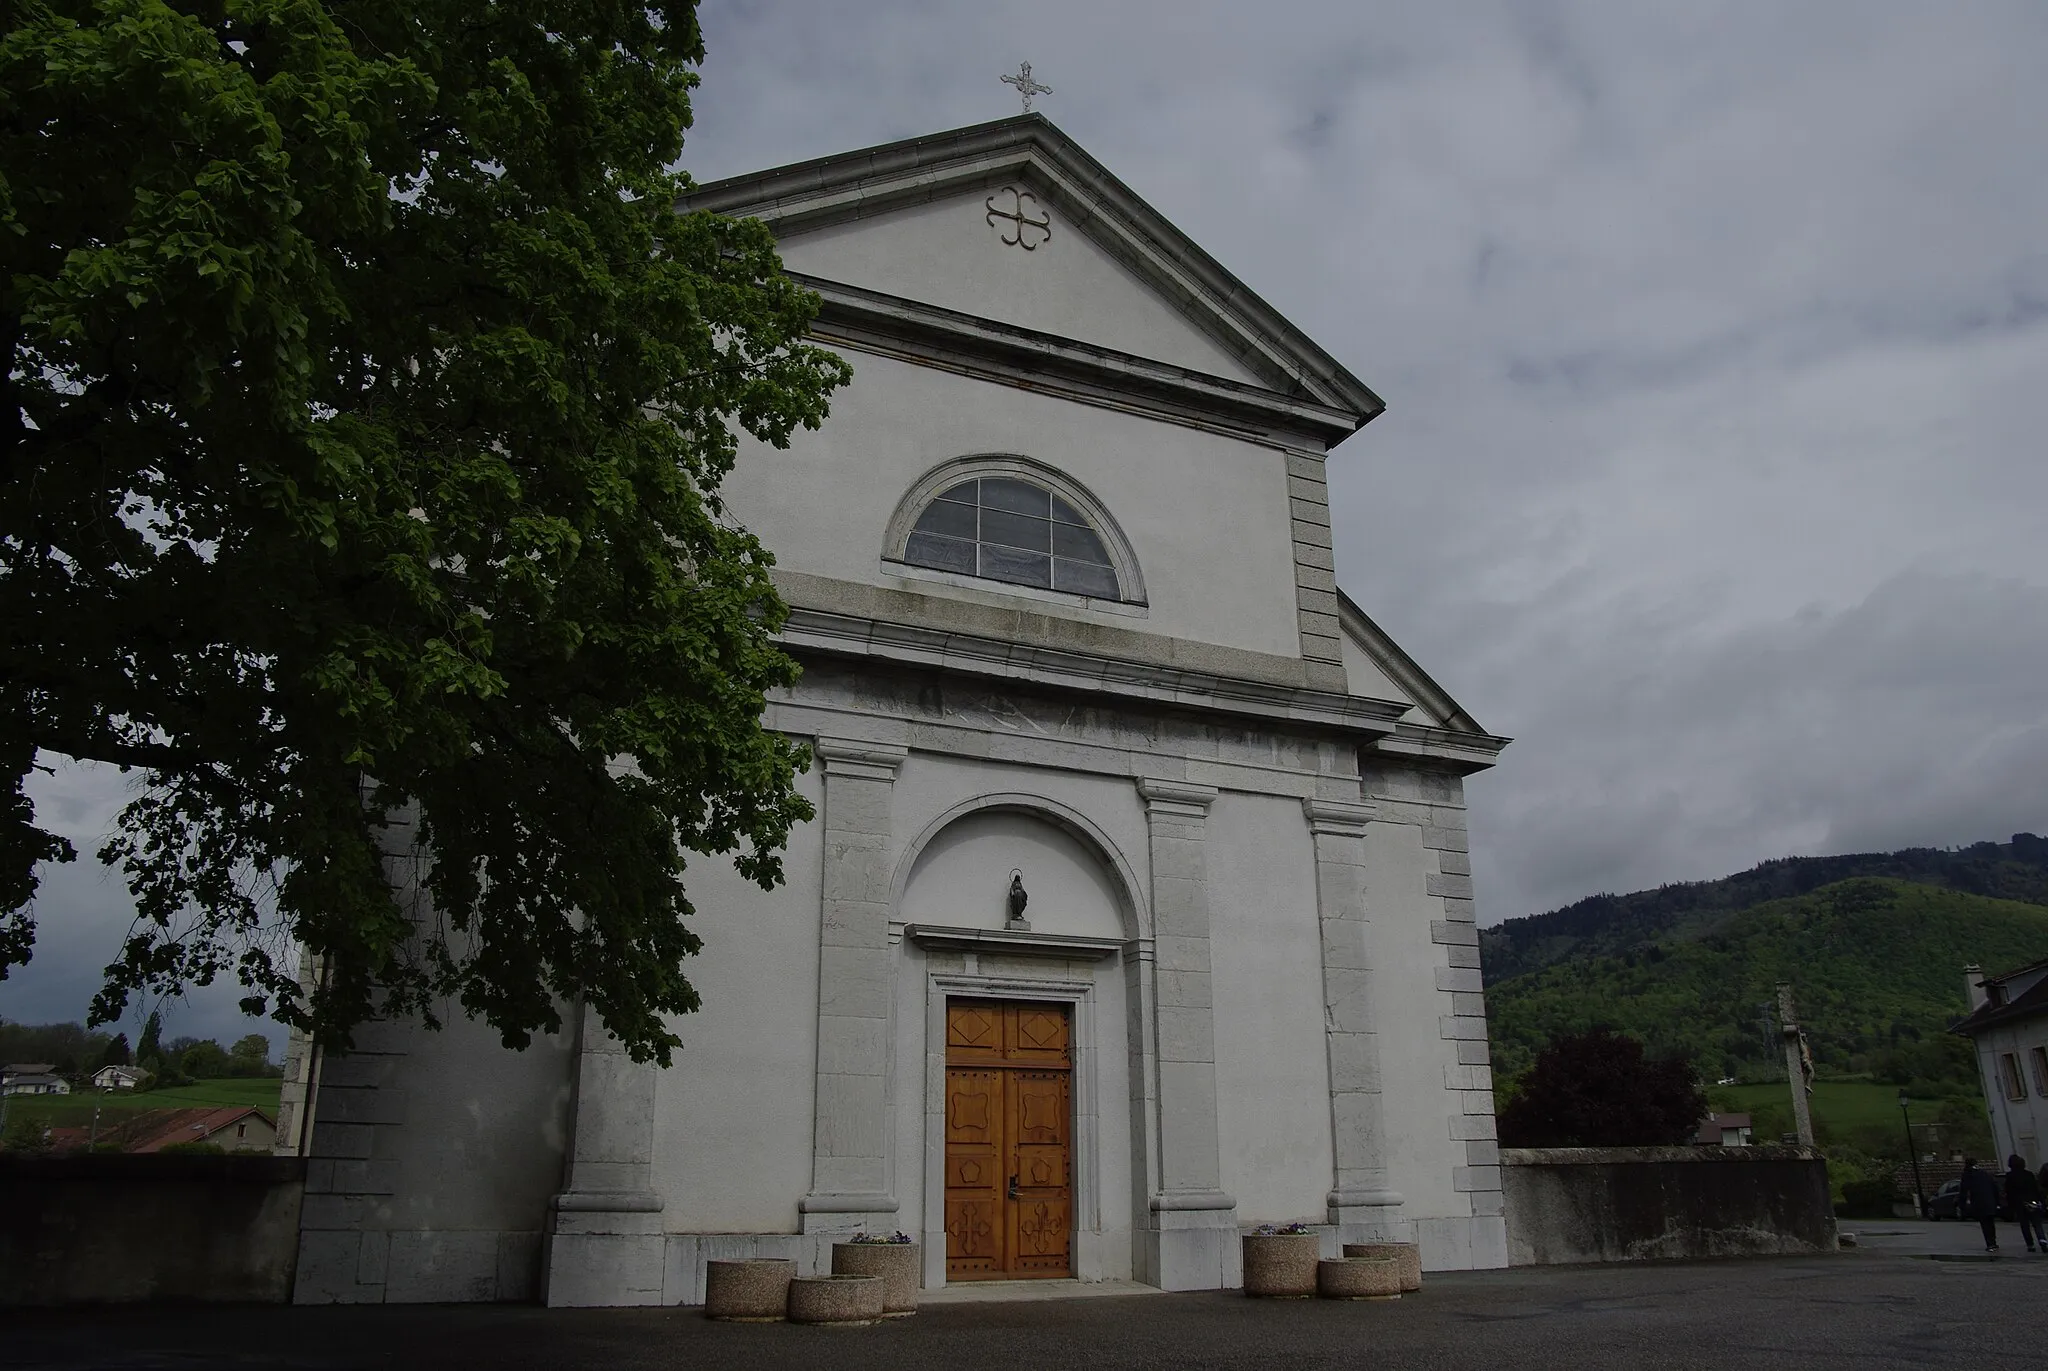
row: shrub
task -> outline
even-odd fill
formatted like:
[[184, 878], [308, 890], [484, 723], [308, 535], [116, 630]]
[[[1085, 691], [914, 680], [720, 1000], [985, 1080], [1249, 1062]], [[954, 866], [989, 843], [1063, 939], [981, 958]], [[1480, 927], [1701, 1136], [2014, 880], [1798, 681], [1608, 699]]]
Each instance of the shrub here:
[[1586, 1033], [1557, 1037], [1545, 1047], [1521, 1082], [1515, 1098], [1500, 1113], [1498, 1127], [1501, 1144], [1512, 1147], [1647, 1146], [1690, 1142], [1709, 1107], [1691, 1063], [1680, 1057], [1657, 1061], [1646, 1058], [1642, 1042], [1600, 1026]]

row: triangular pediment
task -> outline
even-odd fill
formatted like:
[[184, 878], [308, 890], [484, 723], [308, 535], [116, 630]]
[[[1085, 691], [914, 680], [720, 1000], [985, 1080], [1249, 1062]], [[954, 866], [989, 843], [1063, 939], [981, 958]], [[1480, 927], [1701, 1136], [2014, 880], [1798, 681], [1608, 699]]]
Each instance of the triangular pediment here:
[[1489, 759], [1509, 741], [1487, 734], [1478, 723], [1342, 590], [1338, 590], [1339, 624], [1349, 694], [1406, 703], [1409, 707], [1399, 721], [1394, 738], [1381, 745], [1381, 751], [1408, 750], [1399, 746], [1404, 734], [1420, 743], [1432, 740], [1450, 745], [1446, 757], [1464, 754], [1463, 760]]
[[776, 231], [787, 266], [800, 276], [1119, 354], [1307, 402], [1342, 418], [1342, 432], [1359, 426], [1384, 408], [1380, 398], [1043, 118], [1034, 114], [713, 183], [688, 196], [681, 207], [761, 218]]
[[1009, 174], [961, 194], [782, 236], [780, 247], [785, 266], [802, 276], [844, 284], [1245, 383], [1266, 386], [1275, 378], [1257, 373], [1210, 330], [1119, 260], [1080, 223], [1053, 190], [1027, 175]]

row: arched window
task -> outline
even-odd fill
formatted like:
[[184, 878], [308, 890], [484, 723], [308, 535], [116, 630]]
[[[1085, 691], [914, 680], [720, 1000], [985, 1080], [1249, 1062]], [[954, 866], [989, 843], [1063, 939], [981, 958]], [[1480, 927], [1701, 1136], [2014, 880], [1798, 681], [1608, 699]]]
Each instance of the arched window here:
[[925, 479], [906, 504], [916, 511], [914, 521], [901, 533], [895, 559], [912, 566], [1109, 601], [1141, 602], [1134, 561], [1104, 515], [1078, 486], [1026, 459], [1001, 458], [950, 464]]

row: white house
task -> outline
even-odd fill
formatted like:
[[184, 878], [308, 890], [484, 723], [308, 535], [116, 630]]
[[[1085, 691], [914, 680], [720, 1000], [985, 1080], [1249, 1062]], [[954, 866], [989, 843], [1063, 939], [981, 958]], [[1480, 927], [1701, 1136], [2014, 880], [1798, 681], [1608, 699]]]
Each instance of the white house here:
[[69, 1082], [55, 1073], [55, 1065], [44, 1063], [18, 1063], [7, 1065], [0, 1073], [0, 1095], [68, 1095], [71, 1090]]
[[92, 1084], [100, 1090], [124, 1090], [137, 1088], [146, 1078], [147, 1073], [131, 1066], [111, 1065], [102, 1068], [92, 1076]]
[[1997, 1151], [1991, 1170], [2000, 1170], [2010, 1155], [2022, 1156], [2030, 1168], [2039, 1168], [2048, 1157], [2043, 1141], [2048, 1141], [2048, 959], [1998, 975], [1985, 976], [1975, 964], [1965, 969], [1965, 980], [1972, 1012], [1952, 1029], [1970, 1038], [1975, 1048]]
[[904, 1229], [921, 1239], [927, 1286], [995, 1277], [1126, 1278], [1175, 1290], [1236, 1286], [1242, 1228], [1308, 1220], [1334, 1244], [1378, 1234], [1416, 1239], [1431, 1269], [1504, 1266], [1506, 1249], [1462, 785], [1502, 749], [1336, 585], [1325, 458], [1382, 410], [1379, 397], [1040, 116], [1030, 115], [705, 185], [689, 205], [768, 221], [789, 265], [825, 302], [815, 335], [855, 367], [824, 428], [783, 451], [749, 450], [725, 489], [732, 508], [774, 551], [802, 681], [770, 704], [767, 724], [811, 743], [817, 762], [801, 783], [819, 818], [791, 837], [785, 886], [766, 895], [719, 863], [692, 865], [702, 1004], [672, 1069], [634, 1065], [586, 1018], [579, 1033], [510, 1054], [481, 1026], [369, 1026], [349, 1057], [292, 1055], [280, 1144], [311, 1155], [296, 1298], [303, 1301], [544, 1299], [553, 1305], [696, 1303], [707, 1256], [788, 1255], [815, 1269], [837, 1234]]

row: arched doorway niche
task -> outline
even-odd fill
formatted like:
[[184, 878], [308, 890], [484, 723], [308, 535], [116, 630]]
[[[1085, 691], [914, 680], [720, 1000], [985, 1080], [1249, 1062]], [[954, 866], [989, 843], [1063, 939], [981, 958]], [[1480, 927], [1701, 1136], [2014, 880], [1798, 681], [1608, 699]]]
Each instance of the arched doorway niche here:
[[[1071, 1017], [1073, 1050], [1072, 1273], [1082, 1279], [1127, 1279], [1132, 1275], [1134, 1198], [1143, 1193], [1133, 1149], [1136, 1114], [1131, 1045], [1143, 1039], [1138, 1015], [1143, 918], [1135, 872], [1116, 846], [1088, 817], [1043, 796], [1004, 794], [979, 797], [938, 815], [905, 850], [898, 863], [894, 897], [896, 926], [902, 930], [898, 1059], [923, 1062], [925, 1071], [898, 1077], [907, 1091], [898, 1156], [917, 1156], [922, 1181], [905, 1188], [918, 1199], [928, 1288], [946, 1284], [946, 1098], [947, 1060], [946, 1014], [949, 999], [1012, 1000], [1065, 1006]], [[1013, 870], [1022, 872], [1028, 898], [1025, 935], [1009, 927], [1006, 895]]]
[[1024, 917], [1035, 932], [1124, 940], [1138, 936], [1129, 876], [1116, 868], [1122, 864], [1104, 839], [1074, 816], [1042, 807], [1051, 802], [1018, 796], [985, 799], [936, 823], [905, 862], [896, 904], [898, 919], [905, 924], [1000, 929], [1006, 925], [1012, 872], [1020, 872], [1029, 898]]

